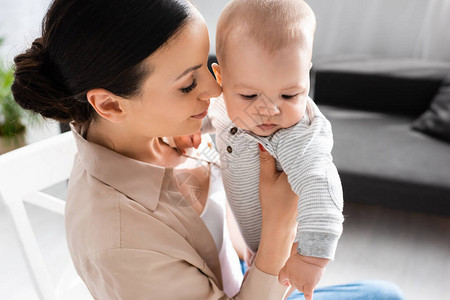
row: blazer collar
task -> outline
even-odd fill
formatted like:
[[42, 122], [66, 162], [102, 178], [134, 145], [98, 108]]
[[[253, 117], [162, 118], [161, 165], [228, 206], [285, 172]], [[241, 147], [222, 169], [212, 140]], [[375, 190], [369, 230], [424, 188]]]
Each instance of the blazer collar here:
[[86, 171], [101, 181], [119, 191], [152, 211], [156, 210], [166, 172], [166, 168], [146, 163], [127, 157], [107, 148], [88, 141], [83, 137], [86, 129], [79, 123], [71, 122], [70, 126], [75, 139], [81, 163]]

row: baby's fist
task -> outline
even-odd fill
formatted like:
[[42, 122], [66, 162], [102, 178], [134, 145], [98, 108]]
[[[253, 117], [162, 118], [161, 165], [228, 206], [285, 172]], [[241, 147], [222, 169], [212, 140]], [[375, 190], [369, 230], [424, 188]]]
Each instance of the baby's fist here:
[[282, 269], [281, 269], [278, 277], [280, 284], [285, 285], [290, 284], [301, 292], [303, 292], [306, 300], [312, 300], [314, 290], [323, 275], [325, 268], [329, 261], [328, 259], [319, 258], [300, 255], [297, 251], [297, 243], [294, 243], [292, 254]]

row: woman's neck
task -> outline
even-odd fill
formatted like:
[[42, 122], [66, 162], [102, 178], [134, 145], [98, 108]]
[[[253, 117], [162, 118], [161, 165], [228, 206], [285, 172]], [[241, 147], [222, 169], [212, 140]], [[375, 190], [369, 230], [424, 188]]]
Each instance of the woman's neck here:
[[182, 156], [174, 149], [173, 149], [157, 137], [151, 137], [137, 136], [135, 133], [131, 132], [119, 124], [108, 122], [92, 122], [87, 130], [86, 139], [90, 142], [95, 143], [130, 158], [144, 162], [164, 167], [175, 167], [183, 163], [186, 159], [186, 157]]

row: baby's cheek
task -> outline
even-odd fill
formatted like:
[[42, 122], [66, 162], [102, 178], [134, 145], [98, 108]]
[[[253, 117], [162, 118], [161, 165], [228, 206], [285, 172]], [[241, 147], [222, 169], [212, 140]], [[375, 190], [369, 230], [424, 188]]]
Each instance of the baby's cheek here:
[[303, 117], [305, 113], [305, 110], [300, 107], [290, 107], [283, 115], [283, 127], [289, 127], [294, 125], [300, 121]]
[[236, 101], [230, 101], [226, 103], [227, 112], [229, 119], [239, 127], [243, 129], [249, 129], [248, 127], [253, 125], [254, 122], [252, 121], [251, 112], [249, 111], [249, 107], [246, 106]]
[[255, 125], [253, 124], [254, 122], [250, 119], [249, 118], [245, 119], [241, 118], [238, 118], [233, 120], [233, 123], [238, 127], [245, 130], [252, 130]]
[[[227, 110], [228, 116], [233, 123], [234, 121], [234, 123], [241, 118], [241, 117], [239, 113], [239, 109], [234, 105], [227, 105]], [[236, 125], [238, 125], [237, 123]]]

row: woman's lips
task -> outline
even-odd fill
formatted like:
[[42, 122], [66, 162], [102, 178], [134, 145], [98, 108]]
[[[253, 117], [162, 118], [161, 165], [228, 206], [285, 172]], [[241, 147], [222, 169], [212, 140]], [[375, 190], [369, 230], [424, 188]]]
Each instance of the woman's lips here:
[[206, 110], [204, 112], [197, 115], [190, 116], [193, 118], [198, 119], [204, 119], [202, 118], [206, 117], [208, 110], [208, 108], [206, 108]]
[[268, 131], [271, 130], [277, 126], [277, 124], [260, 124], [262, 125], [260, 125], [256, 126], [264, 131]]

